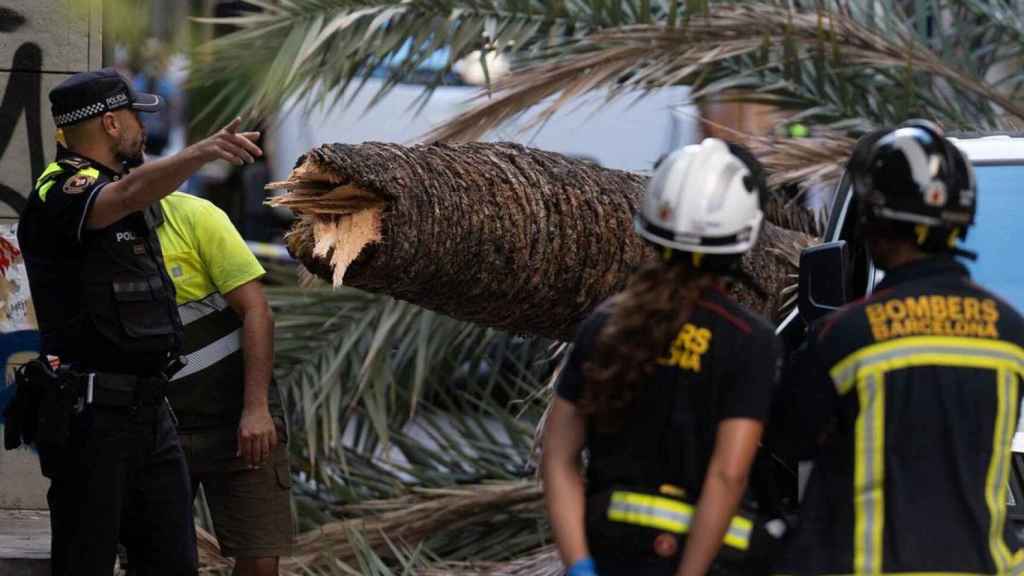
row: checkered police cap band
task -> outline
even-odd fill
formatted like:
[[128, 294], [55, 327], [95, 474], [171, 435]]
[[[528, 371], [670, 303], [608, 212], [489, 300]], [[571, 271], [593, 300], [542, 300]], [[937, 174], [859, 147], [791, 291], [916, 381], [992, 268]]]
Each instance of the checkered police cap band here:
[[71, 111], [55, 115], [55, 124], [60, 128], [80, 122], [102, 114], [107, 111], [112, 111], [123, 107], [130, 106], [132, 102], [128, 92], [120, 92], [104, 98], [105, 99]]
[[62, 114], [55, 116], [54, 120], [57, 127], [60, 128], [72, 125], [102, 114], [108, 110], [105, 104], [101, 102], [97, 102], [88, 106]]

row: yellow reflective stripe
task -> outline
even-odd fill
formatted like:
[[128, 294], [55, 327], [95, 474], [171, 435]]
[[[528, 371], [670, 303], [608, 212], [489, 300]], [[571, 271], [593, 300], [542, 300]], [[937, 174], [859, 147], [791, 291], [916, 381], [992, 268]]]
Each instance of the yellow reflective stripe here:
[[[39, 188], [39, 197], [41, 201], [45, 202], [49, 191], [53, 187], [56, 182], [55, 177], [64, 172], [63, 167], [57, 163], [51, 163], [37, 180], [37, 185]], [[100, 174], [97, 168], [86, 168], [78, 171], [76, 174], [82, 174], [92, 178], [99, 178]]]
[[1006, 544], [1003, 533], [1006, 519], [1006, 492], [1008, 485], [1010, 450], [1014, 431], [1013, 426], [1016, 421], [1017, 402], [1016, 402], [1018, 382], [1016, 373], [1009, 366], [996, 370], [997, 382], [997, 406], [993, 436], [993, 448], [986, 478], [985, 497], [990, 516], [989, 537], [989, 546], [997, 574], [1009, 573], [1009, 566], [1016, 561]]
[[884, 438], [885, 388], [884, 375], [880, 370], [862, 374], [858, 379], [857, 389], [859, 404], [859, 412], [855, 424], [854, 525], [854, 572], [858, 574], [876, 574], [881, 572], [884, 522]]
[[42, 185], [42, 186], [39, 190], [39, 196], [41, 201], [45, 202], [48, 191], [52, 188], [56, 181], [51, 180]]
[[55, 162], [48, 165], [44, 171], [37, 180], [37, 182], [41, 181], [46, 178], [52, 174], [62, 172], [64, 170], [63, 166]]
[[53, 178], [63, 172], [64, 170], [63, 166], [55, 162], [49, 164], [44, 171], [36, 181], [36, 186], [39, 190], [39, 197], [41, 201], [45, 202], [47, 193], [54, 184], [55, 182]]
[[749, 548], [750, 542], [750, 537], [753, 530], [753, 522], [746, 518], [739, 516], [734, 516], [723, 540], [723, 543], [737, 549], [745, 551]]
[[[612, 495], [607, 514], [609, 520], [682, 534], [688, 533], [694, 509], [690, 504], [667, 498], [647, 494], [624, 491], [615, 491]], [[748, 550], [750, 543], [750, 539], [754, 524], [750, 519], [740, 516], [734, 516], [723, 539], [724, 544], [740, 550]]]
[[859, 372], [872, 369], [888, 370], [930, 364], [954, 366], [990, 368], [997, 365], [1014, 364], [1018, 371], [1024, 370], [1024, 349], [1015, 344], [1002, 341], [971, 338], [922, 336], [905, 338], [871, 345], [849, 355], [831, 369], [830, 374], [840, 394], [848, 393], [856, 383]]
[[1012, 557], [1012, 561], [1013, 567], [1010, 573], [1016, 576], [1024, 573], [1024, 548], [1022, 548], [1017, 550]]
[[615, 521], [655, 528], [678, 533], [684, 533], [688, 531], [693, 508], [689, 505], [675, 500], [639, 493], [620, 491], [614, 491], [612, 496], [608, 511], [608, 519]]

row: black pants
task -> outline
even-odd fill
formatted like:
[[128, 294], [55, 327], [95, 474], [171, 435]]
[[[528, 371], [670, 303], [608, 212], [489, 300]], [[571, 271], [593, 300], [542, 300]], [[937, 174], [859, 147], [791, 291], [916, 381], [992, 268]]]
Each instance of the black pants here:
[[73, 417], [71, 438], [67, 448], [39, 447], [43, 474], [52, 480], [48, 495], [52, 527], [52, 554], [51, 567], [53, 576], [108, 576], [112, 573], [119, 537], [130, 551], [139, 576], [194, 576], [197, 572], [197, 558], [190, 489], [186, 466], [170, 414], [164, 405], [134, 409], [89, 406], [80, 414]]

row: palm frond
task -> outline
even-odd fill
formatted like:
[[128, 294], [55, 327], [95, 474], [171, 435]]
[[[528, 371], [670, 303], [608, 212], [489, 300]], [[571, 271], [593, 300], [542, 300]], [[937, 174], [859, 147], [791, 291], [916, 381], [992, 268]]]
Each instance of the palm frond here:
[[[535, 121], [541, 123], [574, 98], [598, 89], [607, 89], [610, 99], [631, 91], [642, 93], [677, 84], [690, 84], [695, 88], [694, 99], [730, 91], [736, 99], [766, 102], [800, 111], [803, 118], [859, 119], [864, 123], [893, 121], [921, 108], [939, 120], [961, 127], [996, 126], [1001, 111], [1024, 119], [1024, 107], [977, 75], [974, 69], [943, 58], [920, 41], [911, 30], [887, 18], [885, 27], [872, 25], [841, 11], [796, 11], [764, 2], [755, 4], [718, 5], [676, 29], [661, 25], [630, 26], [596, 32], [539, 53], [531, 65], [496, 81], [489, 92], [476, 97], [482, 103], [426, 135], [430, 141], [471, 141], [535, 105], [544, 104]], [[822, 92], [839, 84], [858, 91], [824, 98]], [[826, 85], [824, 75], [834, 76]]]
[[[436, 87], [451, 82], [453, 64], [477, 51], [487, 73], [486, 53], [495, 51], [513, 54], [528, 51], [562, 38], [582, 35], [605, 27], [649, 21], [653, 10], [646, 1], [609, 2], [600, 0], [582, 0], [571, 2], [548, 2], [541, 0], [477, 0], [470, 2], [451, 0], [292, 0], [288, 2], [257, 2], [262, 11], [236, 17], [197, 19], [202, 23], [236, 26], [237, 31], [197, 48], [191, 73], [195, 86], [218, 85], [223, 98], [207, 104], [199, 119], [217, 124], [243, 111], [262, 116], [284, 110], [291, 96], [314, 93], [314, 100], [336, 105], [361, 90], [368, 75], [380, 75], [386, 80], [374, 98], [374, 103], [400, 82], [416, 76], [425, 84], [424, 101]], [[435, 69], [426, 75], [418, 71], [430, 61]]]
[[421, 576], [559, 576], [565, 573], [565, 569], [556, 549], [552, 544], [535, 550], [528, 554], [514, 560], [502, 562], [475, 561], [471, 562], [456, 562], [450, 561], [434, 563], [416, 573]]
[[352, 510], [364, 514], [322, 525], [318, 530], [301, 535], [297, 540], [295, 553], [290, 559], [282, 561], [282, 571], [288, 572], [298, 567], [311, 567], [336, 560], [351, 561], [356, 559], [358, 547], [350, 537], [353, 530], [357, 531], [378, 554], [389, 552], [389, 540], [403, 542], [407, 547], [443, 538], [445, 531], [457, 530], [459, 525], [464, 526], [493, 518], [496, 512], [514, 515], [524, 513], [515, 511], [525, 506], [533, 510], [533, 515], [540, 513], [541, 492], [535, 482], [515, 482], [436, 491], [426, 490], [417, 491], [415, 497], [389, 502], [373, 502]]
[[484, 407], [529, 396], [552, 370], [546, 351], [549, 344], [541, 339], [521, 337], [459, 321], [402, 301], [349, 288], [312, 290], [272, 287], [267, 290], [275, 314], [276, 374], [285, 392], [298, 429], [303, 432], [308, 460], [341, 448], [344, 426], [356, 416], [362, 416], [353, 430], [364, 452], [393, 440], [390, 430], [417, 416], [419, 401], [452, 402], [451, 394], [461, 390]]

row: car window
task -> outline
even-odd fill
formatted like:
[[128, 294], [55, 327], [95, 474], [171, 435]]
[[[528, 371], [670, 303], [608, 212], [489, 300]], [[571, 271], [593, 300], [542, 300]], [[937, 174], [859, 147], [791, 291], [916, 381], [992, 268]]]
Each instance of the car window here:
[[978, 261], [966, 262], [975, 280], [980, 284], [993, 291], [1008, 301], [1019, 310], [1024, 310], [1024, 268], [1021, 264], [1022, 245], [1024, 238], [1021, 218], [1024, 213], [1024, 164], [1010, 165], [975, 165], [978, 190], [978, 210], [975, 226], [971, 229], [964, 247], [979, 254]]

